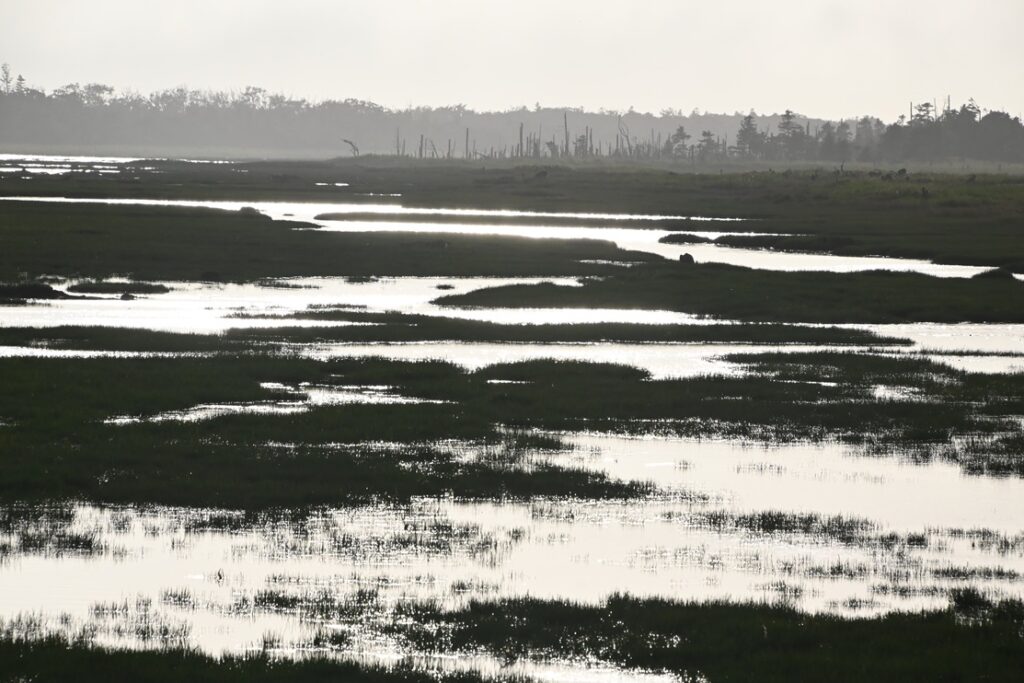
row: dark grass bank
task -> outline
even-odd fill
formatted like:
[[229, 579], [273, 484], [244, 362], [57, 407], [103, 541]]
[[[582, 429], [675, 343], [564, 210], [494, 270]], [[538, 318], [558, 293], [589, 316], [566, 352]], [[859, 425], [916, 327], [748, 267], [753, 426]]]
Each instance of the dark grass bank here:
[[420, 648], [444, 651], [472, 651], [480, 647], [507, 660], [548, 656], [598, 660], [629, 668], [672, 672], [685, 677], [702, 676], [711, 681], [964, 681], [969, 680], [1018, 681], [1024, 653], [1024, 606], [1018, 601], [990, 602], [970, 590], [956, 595], [949, 609], [930, 612], [890, 614], [879, 618], [845, 619], [837, 616], [804, 614], [784, 606], [718, 603], [685, 603], [618, 595], [596, 605], [522, 598], [490, 602], [473, 602], [461, 610], [446, 611], [432, 606], [410, 606], [407, 611], [414, 626], [396, 628]]

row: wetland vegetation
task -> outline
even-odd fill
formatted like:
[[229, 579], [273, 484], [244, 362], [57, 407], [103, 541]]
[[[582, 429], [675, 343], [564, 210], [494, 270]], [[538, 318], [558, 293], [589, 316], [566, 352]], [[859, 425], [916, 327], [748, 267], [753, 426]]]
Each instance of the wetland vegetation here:
[[[998, 323], [1007, 351], [983, 351], [973, 338], [948, 352], [976, 358], [1024, 353], [1015, 337], [1024, 309], [1020, 238], [1024, 185], [1016, 176], [801, 170], [700, 175], [646, 165], [423, 162], [365, 157], [355, 160], [197, 165], [163, 160], [122, 165], [115, 175], [3, 176], [0, 193], [9, 196], [305, 202], [371, 205], [386, 201], [408, 207], [645, 214], [649, 217], [370, 214], [352, 207], [338, 221], [414, 223], [418, 232], [330, 231], [297, 216], [205, 208], [0, 201], [0, 299], [16, 305], [0, 311], [0, 573], [37, 561], [47, 577], [156, 556], [171, 568], [138, 598], [148, 611], [131, 623], [134, 595], [105, 587], [84, 622], [51, 613], [56, 627], [18, 636], [19, 612], [4, 611], [0, 677], [58, 680], [84, 668], [98, 679], [136, 673], [147, 680], [490, 680], [533, 675], [538, 665], [611, 667], [615, 676], [780, 680], [1012, 679], [1022, 653], [1019, 509], [957, 525], [927, 522], [954, 490], [1002, 497], [1024, 478], [1024, 373], [956, 370], [916, 339], [929, 322]], [[457, 228], [488, 223], [676, 231], [664, 241], [827, 254], [909, 257], [1003, 269], [995, 277], [935, 277], [918, 273], [758, 270], [711, 262], [688, 264], [617, 247], [613, 241], [465, 234]], [[574, 572], [604, 588], [580, 601], [551, 588], [508, 595], [484, 570], [518, 575], [513, 550], [573, 558], [549, 573]], [[658, 377], [626, 357], [611, 364], [587, 353], [603, 343], [640, 356], [710, 347], [715, 370]], [[263, 620], [289, 635], [238, 636], [219, 658], [203, 639]], [[602, 322], [601, 310], [695, 314], [693, 322]], [[460, 363], [456, 352], [486, 345], [537, 352], [526, 361], [496, 354], [477, 364]], [[608, 579], [608, 567], [664, 580], [645, 594]], [[908, 491], [918, 474], [930, 477], [911, 513], [885, 498], [887, 490]], [[402, 360], [396, 350], [451, 346], [441, 360]], [[385, 668], [358, 653], [379, 651], [384, 638], [403, 659]], [[432, 656], [465, 661], [469, 672], [441, 674]], [[166, 319], [213, 310], [215, 328]], [[502, 323], [502, 306], [527, 309], [528, 324]], [[573, 323], [564, 308], [596, 311], [591, 322]], [[754, 493], [789, 481], [768, 504]], [[804, 448], [832, 459], [800, 465]], [[252, 558], [266, 556], [279, 563], [270, 574]], [[567, 345], [579, 350], [568, 362], [552, 356]], [[189, 635], [206, 618], [218, 626]], [[696, 216], [747, 220], [707, 223]], [[741, 598], [720, 598], [735, 585]]]
[[[913, 171], [888, 179], [885, 173], [864, 169], [832, 172], [832, 167], [705, 174], [640, 165], [587, 163], [532, 164], [510, 161], [493, 163], [425, 161], [364, 157], [314, 162], [244, 162], [222, 165], [201, 165], [172, 162], [146, 162], [153, 172], [129, 164], [119, 176], [40, 176], [28, 181], [6, 176], [0, 184], [1, 195], [253, 201], [295, 201], [401, 205], [407, 207], [485, 209], [743, 218], [751, 220], [728, 223], [728, 231], [778, 234], [744, 244], [802, 251], [930, 259], [942, 263], [1001, 267], [1024, 273], [1024, 249], [1021, 245], [1020, 222], [1024, 212], [1024, 176], [993, 173], [961, 174]], [[669, 229], [716, 229], [712, 224], [680, 220], [630, 221], [631, 225]], [[342, 178], [349, 186], [327, 188], [315, 185], [324, 178]], [[380, 197], [397, 192], [401, 197]]]
[[601, 660], [632, 668], [663, 671], [711, 680], [810, 681], [896, 681], [919, 676], [938, 681], [975, 680], [1014, 680], [1016, 664], [1024, 654], [1019, 631], [1024, 621], [1024, 606], [1018, 601], [992, 603], [970, 592], [956, 595], [947, 610], [918, 614], [891, 614], [879, 619], [849, 619], [803, 614], [784, 606], [748, 605], [729, 603], [689, 604], [616, 595], [595, 606], [527, 598], [490, 602], [474, 602], [460, 610], [446, 610], [430, 605], [408, 606], [414, 625], [404, 635], [423, 648], [445, 651], [484, 648], [508, 660], [544, 655]]
[[[389, 666], [341, 662], [324, 655], [297, 660], [282, 659], [269, 652], [214, 657], [191, 649], [170, 647], [147, 651], [113, 650], [56, 636], [29, 639], [13, 638], [5, 634], [0, 637], [0, 676], [12, 681], [27, 678], [44, 683], [65, 681], [72, 678], [82, 681], [137, 681], [151, 683], [175, 682], [185, 680], [203, 682], [283, 683], [289, 681], [329, 682], [342, 680], [357, 683], [433, 683], [439, 676], [408, 664]], [[442, 680], [452, 683], [480, 683], [496, 679], [471, 672], [446, 674]]]
[[182, 208], [31, 203], [5, 203], [0, 218], [0, 281], [47, 276], [102, 278], [127, 275], [142, 281], [177, 280], [224, 282], [293, 276], [522, 276], [596, 275], [613, 269], [601, 261], [644, 260], [648, 255], [620, 252], [613, 244], [589, 241], [536, 240], [458, 235], [374, 234], [344, 234], [295, 229], [297, 225], [251, 213]]
[[438, 298], [439, 303], [464, 306], [546, 308], [646, 308], [677, 311], [711, 317], [758, 322], [857, 323], [936, 322], [1024, 322], [1024, 283], [1015, 279], [959, 278], [937, 278], [919, 274], [883, 271], [852, 273], [766, 271], [714, 263], [702, 264], [651, 264], [586, 282], [580, 287], [565, 287], [550, 283], [502, 286]]
[[[502, 425], [528, 430], [592, 430], [774, 440], [842, 440], [882, 452], [954, 459], [969, 472], [1024, 475], [1017, 416], [1024, 411], [1024, 375], [970, 375], [924, 359], [822, 352], [732, 356], [749, 370], [739, 377], [717, 376], [655, 380], [636, 368], [584, 362], [532, 361], [491, 366], [472, 372], [444, 362], [416, 363], [371, 358], [323, 362], [252, 353], [204, 358], [94, 359], [0, 358], [6, 389], [0, 401], [0, 440], [5, 454], [0, 495], [7, 500], [77, 498], [97, 501], [258, 507], [356, 503], [377, 498], [449, 494], [463, 497], [581, 495], [598, 497], [642, 495], [648, 488], [536, 460], [531, 454], [539, 444], [558, 451], [558, 441], [534, 440], [525, 432], [505, 433]], [[302, 404], [309, 391], [354, 390], [380, 387], [421, 402]], [[464, 458], [464, 454], [494, 443], [508, 455], [502, 462]], [[898, 387], [908, 399], [874, 399], [876, 386]], [[212, 406], [206, 416], [175, 413], [196, 406]], [[975, 439], [953, 447], [954, 439]]]

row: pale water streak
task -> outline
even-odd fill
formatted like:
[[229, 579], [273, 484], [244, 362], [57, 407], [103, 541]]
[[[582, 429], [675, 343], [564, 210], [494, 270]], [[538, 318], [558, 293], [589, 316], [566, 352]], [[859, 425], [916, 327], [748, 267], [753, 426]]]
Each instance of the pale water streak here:
[[[104, 326], [192, 333], [221, 333], [233, 328], [336, 327], [374, 323], [288, 317], [318, 307], [437, 316], [512, 325], [600, 323], [656, 324], [736, 324], [732, 321], [711, 319], [678, 312], [636, 309], [499, 309], [443, 307], [431, 302], [440, 295], [460, 294], [491, 286], [551, 282], [565, 286], [579, 285], [577, 278], [382, 278], [363, 283], [336, 278], [284, 278], [261, 284], [225, 284], [163, 282], [171, 291], [123, 301], [115, 295], [42, 302], [0, 309], [0, 327], [51, 327], [63, 325]], [[656, 377], [683, 377], [712, 373], [733, 373], [737, 369], [720, 359], [728, 353], [831, 351], [865, 351], [865, 347], [808, 345], [704, 344], [633, 344], [604, 342], [593, 344], [491, 344], [453, 341], [398, 344], [338, 344], [297, 347], [300, 353], [319, 358], [373, 356], [411, 360], [440, 359], [474, 369], [499, 363], [541, 358], [625, 363], [648, 370]], [[887, 349], [889, 353], [919, 353], [956, 368], [979, 372], [1013, 372], [1024, 368], [1024, 324], [951, 324], [915, 323], [890, 325], [840, 325], [852, 329], [867, 329], [883, 336], [911, 339], [913, 346]], [[0, 356], [88, 357], [135, 354], [22, 347], [1, 347]], [[961, 355], [975, 351], [986, 355]]]
[[[578, 284], [575, 278], [389, 278], [365, 282], [352, 282], [340, 277], [273, 279], [265, 284], [222, 284], [183, 282], [160, 282], [170, 288], [168, 293], [141, 296], [125, 301], [115, 295], [37, 302], [32, 305], [0, 307], [0, 327], [51, 327], [61, 325], [106, 326], [189, 333], [219, 333], [231, 328], [344, 326], [355, 322], [282, 318], [316, 306], [340, 306], [378, 312], [392, 311], [414, 314], [436, 314], [443, 310], [459, 316], [462, 312], [437, 306], [429, 302], [445, 294], [461, 294], [486, 287], [547, 282], [568, 286]], [[694, 318], [675, 313], [673, 320]], [[479, 313], [465, 312], [465, 316], [478, 319]]]
[[105, 423], [122, 425], [146, 422], [195, 422], [212, 419], [226, 415], [250, 414], [255, 415], [287, 415], [303, 413], [317, 407], [359, 404], [368, 405], [399, 405], [432, 403], [439, 404], [445, 401], [413, 398], [395, 394], [390, 386], [382, 385], [371, 386], [363, 385], [318, 385], [304, 382], [294, 386], [273, 382], [263, 382], [261, 388], [280, 394], [288, 394], [288, 399], [257, 401], [241, 403], [202, 404], [182, 410], [169, 411], [149, 416], [119, 416], [106, 419]]

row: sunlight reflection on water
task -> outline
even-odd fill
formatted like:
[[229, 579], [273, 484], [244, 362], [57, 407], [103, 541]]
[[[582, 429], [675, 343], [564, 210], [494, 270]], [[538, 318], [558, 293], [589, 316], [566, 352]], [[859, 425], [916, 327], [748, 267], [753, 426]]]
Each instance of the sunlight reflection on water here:
[[[360, 589], [371, 589], [380, 621], [360, 621], [355, 647], [378, 656], [395, 655], [394, 644], [370, 635], [396, 602], [425, 598], [453, 608], [471, 599], [527, 595], [593, 603], [617, 592], [682, 599], [785, 600], [801, 609], [861, 615], [944, 606], [948, 589], [968, 584], [997, 595], [1024, 596], [1024, 507], [1024, 480], [965, 476], [954, 464], [934, 463], [923, 465], [857, 455], [842, 446], [797, 444], [773, 447], [727, 441], [621, 437], [587, 434], [566, 436], [574, 450], [547, 455], [554, 462], [602, 471], [622, 479], [655, 481], [669, 494], [634, 501], [538, 500], [531, 502], [464, 502], [432, 499], [324, 510], [300, 521], [247, 521], [239, 514], [197, 509], [77, 506], [71, 529], [95, 537], [98, 553], [12, 552], [0, 565], [0, 618], [29, 611], [88, 620], [92, 604], [147, 598], [169, 619], [188, 623], [190, 642], [208, 652], [250, 648], [270, 631], [293, 643], [309, 638], [325, 625], [293, 611], [256, 610], [243, 600], [265, 590], [296, 596], [325, 594], [342, 599]], [[779, 525], [763, 529], [749, 522], [770, 511]]]

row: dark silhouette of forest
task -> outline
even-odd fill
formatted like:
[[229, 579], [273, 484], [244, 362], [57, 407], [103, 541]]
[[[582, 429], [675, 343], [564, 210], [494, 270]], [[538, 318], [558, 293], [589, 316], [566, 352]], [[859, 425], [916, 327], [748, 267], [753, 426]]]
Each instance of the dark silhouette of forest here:
[[0, 145], [9, 150], [121, 152], [140, 154], [219, 154], [227, 156], [316, 156], [375, 154], [430, 159], [596, 158], [673, 160], [695, 164], [753, 161], [886, 162], [956, 160], [1024, 162], [1024, 124], [1002, 111], [985, 111], [972, 101], [958, 108], [922, 103], [911, 107], [910, 115], [888, 124], [870, 116], [838, 122], [809, 118], [790, 111], [773, 115], [714, 114], [665, 110], [658, 114], [536, 107], [497, 112], [477, 112], [462, 106], [391, 109], [361, 100], [311, 102], [289, 98], [252, 87], [233, 93], [190, 90], [183, 87], [142, 95], [100, 84], [69, 84], [48, 92], [30, 85], [4, 65], [0, 74]]

